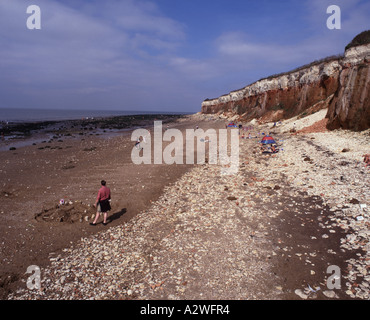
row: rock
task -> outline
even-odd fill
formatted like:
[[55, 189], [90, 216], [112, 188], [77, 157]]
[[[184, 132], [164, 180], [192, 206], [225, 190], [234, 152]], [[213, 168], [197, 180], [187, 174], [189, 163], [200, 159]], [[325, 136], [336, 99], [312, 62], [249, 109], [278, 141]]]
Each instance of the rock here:
[[338, 297], [334, 291], [332, 290], [325, 290], [327, 291], [323, 291], [323, 293], [326, 297], [331, 298], [338, 298]]
[[349, 203], [354, 204], [359, 204], [360, 202], [360, 201], [354, 198], [352, 198], [349, 202]]
[[297, 295], [301, 298], [305, 300], [308, 298], [308, 294], [307, 296], [301, 289], [297, 289], [294, 291], [296, 295]]
[[237, 198], [233, 196], [229, 196], [228, 198], [227, 196], [227, 200], [237, 200]]
[[281, 291], [283, 290], [282, 286], [276, 286], [276, 288], [275, 286], [276, 290]]

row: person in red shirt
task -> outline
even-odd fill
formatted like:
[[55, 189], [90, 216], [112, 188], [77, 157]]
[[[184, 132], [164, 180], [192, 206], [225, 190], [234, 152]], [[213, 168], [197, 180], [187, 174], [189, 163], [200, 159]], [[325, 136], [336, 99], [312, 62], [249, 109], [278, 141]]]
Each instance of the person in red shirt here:
[[363, 154], [364, 160], [363, 160], [365, 163], [365, 167], [366, 167], [370, 165], [370, 154], [365, 154], [364, 156]]
[[108, 213], [111, 209], [110, 202], [109, 200], [111, 199], [110, 190], [106, 185], [106, 181], [102, 179], [101, 184], [101, 188], [99, 189], [95, 204], [93, 206], [97, 208], [97, 212], [93, 223], [89, 223], [95, 226], [100, 215], [101, 214], [103, 214], [103, 225], [107, 225], [107, 217]]

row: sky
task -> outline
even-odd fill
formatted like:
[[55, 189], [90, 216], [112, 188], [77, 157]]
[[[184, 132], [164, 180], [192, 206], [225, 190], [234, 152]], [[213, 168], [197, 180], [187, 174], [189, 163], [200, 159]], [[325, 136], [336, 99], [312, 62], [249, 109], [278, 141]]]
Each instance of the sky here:
[[[215, 98], [273, 74], [288, 71], [321, 58], [344, 53], [344, 48], [358, 33], [370, 29], [370, 1], [362, 0], [171, 0], [0, 0], [0, 108], [82, 109], [159, 111], [174, 112], [200, 112], [202, 101], [208, 98]], [[327, 27], [327, 20], [332, 14], [327, 12], [328, 6], [335, 4], [340, 8], [341, 28], [332, 30]], [[26, 22], [33, 14], [26, 11], [29, 5], [37, 5], [40, 9], [41, 29], [29, 29]]]

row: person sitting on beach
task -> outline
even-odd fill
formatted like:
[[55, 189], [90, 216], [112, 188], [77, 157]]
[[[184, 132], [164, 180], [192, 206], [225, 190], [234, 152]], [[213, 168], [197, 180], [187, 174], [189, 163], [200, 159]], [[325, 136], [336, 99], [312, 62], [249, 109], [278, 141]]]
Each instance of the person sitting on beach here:
[[370, 154], [365, 154], [364, 156], [363, 154], [364, 160], [363, 161], [365, 162], [365, 166], [366, 168], [369, 164], [370, 166]]
[[272, 153], [274, 153], [278, 152], [278, 151], [274, 145], [271, 145], [271, 149]]
[[111, 199], [110, 188], [106, 187], [106, 181], [102, 179], [101, 184], [101, 188], [99, 189], [95, 204], [94, 205], [97, 209], [96, 215], [94, 220], [93, 223], [89, 224], [95, 226], [100, 215], [101, 214], [103, 214], [103, 225], [107, 225], [107, 217], [108, 213], [111, 209], [110, 202], [109, 200]]

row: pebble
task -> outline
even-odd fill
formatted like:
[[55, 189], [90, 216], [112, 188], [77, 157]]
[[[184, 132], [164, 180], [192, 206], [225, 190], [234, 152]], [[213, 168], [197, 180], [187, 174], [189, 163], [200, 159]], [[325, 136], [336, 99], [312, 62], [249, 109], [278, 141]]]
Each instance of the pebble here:
[[305, 300], [308, 299], [308, 295], [307, 295], [300, 289], [296, 289], [295, 292], [295, 294], [299, 296], [301, 298]]
[[322, 292], [324, 293], [323, 294], [327, 297], [332, 299], [334, 298], [338, 298], [337, 293], [336, 295], [335, 291], [331, 290], [326, 290]]

